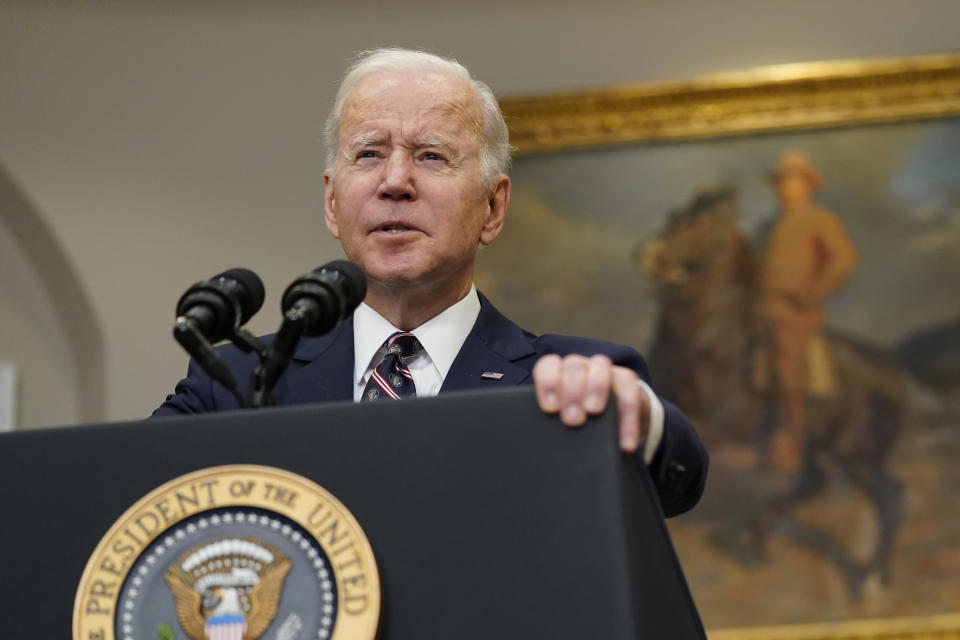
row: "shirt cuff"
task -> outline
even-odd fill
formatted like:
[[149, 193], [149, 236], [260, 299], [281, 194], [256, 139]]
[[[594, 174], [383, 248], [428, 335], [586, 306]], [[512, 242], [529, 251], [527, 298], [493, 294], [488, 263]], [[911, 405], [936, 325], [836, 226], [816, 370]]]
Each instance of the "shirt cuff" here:
[[650, 464], [654, 457], [659, 447], [663, 435], [665, 415], [664, 407], [659, 399], [650, 386], [642, 380], [638, 380], [639, 385], [647, 393], [650, 403], [650, 420], [649, 431], [643, 446], [643, 459], [645, 464]]

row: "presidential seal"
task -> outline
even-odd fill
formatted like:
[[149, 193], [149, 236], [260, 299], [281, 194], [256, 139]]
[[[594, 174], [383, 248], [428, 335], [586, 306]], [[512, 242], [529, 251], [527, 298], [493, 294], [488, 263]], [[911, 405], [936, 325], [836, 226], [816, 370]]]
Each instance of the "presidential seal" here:
[[373, 552], [357, 521], [334, 496], [306, 478], [276, 468], [248, 465], [230, 465], [197, 471], [168, 482], [138, 501], [110, 528], [93, 553], [82, 576], [75, 601], [73, 621], [73, 640], [372, 640], [377, 634], [381, 605], [380, 582]]

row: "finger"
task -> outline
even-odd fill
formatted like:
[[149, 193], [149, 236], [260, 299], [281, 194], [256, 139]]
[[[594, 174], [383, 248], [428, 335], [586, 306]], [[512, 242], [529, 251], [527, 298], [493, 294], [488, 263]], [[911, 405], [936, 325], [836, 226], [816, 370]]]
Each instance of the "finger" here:
[[585, 394], [587, 373], [589, 365], [589, 361], [586, 357], [578, 355], [569, 355], [563, 358], [561, 374], [561, 420], [565, 425], [573, 427], [580, 426], [585, 423], [587, 414], [583, 406], [583, 401]]
[[611, 388], [612, 373], [613, 365], [608, 357], [601, 355], [595, 355], [589, 360], [585, 386], [585, 392], [582, 406], [587, 413], [593, 415], [602, 413], [606, 407]]
[[639, 387], [637, 374], [633, 371], [622, 367], [614, 367], [612, 377], [618, 412], [619, 442], [622, 451], [630, 453], [634, 452], [638, 448], [642, 435], [646, 432], [642, 429], [643, 417], [643, 405], [646, 400], [646, 424], [649, 425], [649, 402], [644, 391]]
[[556, 355], [546, 355], [537, 361], [532, 371], [536, 395], [540, 409], [546, 413], [553, 414], [557, 413], [561, 410], [560, 390], [561, 382], [561, 358]]

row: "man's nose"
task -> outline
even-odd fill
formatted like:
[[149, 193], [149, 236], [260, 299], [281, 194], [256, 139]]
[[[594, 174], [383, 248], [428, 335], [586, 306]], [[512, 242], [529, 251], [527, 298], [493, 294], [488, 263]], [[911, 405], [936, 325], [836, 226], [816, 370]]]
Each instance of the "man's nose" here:
[[405, 200], [416, 200], [416, 191], [414, 183], [414, 172], [413, 159], [401, 150], [396, 150], [387, 158], [381, 183], [377, 195], [382, 199]]

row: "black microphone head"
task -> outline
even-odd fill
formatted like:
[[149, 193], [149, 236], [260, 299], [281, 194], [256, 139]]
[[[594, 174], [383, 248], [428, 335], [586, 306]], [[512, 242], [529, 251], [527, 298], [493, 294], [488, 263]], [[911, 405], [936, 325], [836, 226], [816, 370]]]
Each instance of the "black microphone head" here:
[[347, 260], [335, 260], [318, 268], [313, 272], [338, 272], [341, 276], [341, 281], [346, 298], [346, 308], [344, 316], [351, 314], [365, 297], [367, 284], [365, 275], [358, 265]]
[[222, 281], [235, 281], [239, 286], [231, 286], [231, 282], [222, 282], [233, 290], [240, 304], [241, 310], [239, 324], [243, 325], [259, 311], [263, 304], [265, 297], [265, 289], [262, 281], [259, 276], [249, 269], [235, 267], [213, 277]]
[[353, 263], [343, 260], [337, 260], [322, 266], [302, 276], [293, 282], [284, 293], [281, 300], [281, 308], [284, 314], [295, 308], [305, 315], [306, 322], [303, 329], [303, 334], [309, 336], [320, 335], [327, 332], [352, 313], [364, 298], [366, 293], [366, 279], [361, 269]]
[[195, 323], [202, 335], [212, 342], [228, 339], [262, 307], [265, 295], [263, 283], [255, 273], [247, 269], [238, 268], [231, 269], [190, 287], [177, 302], [177, 317], [189, 317]]

